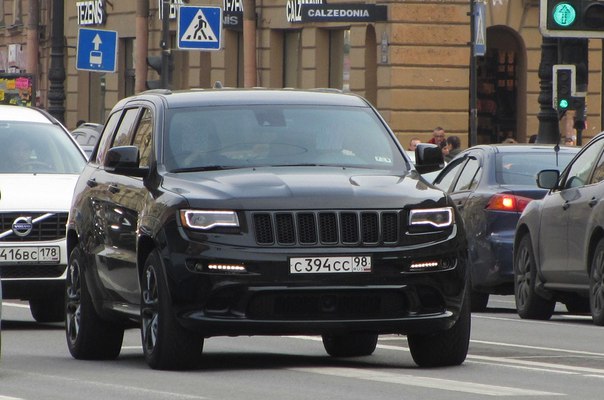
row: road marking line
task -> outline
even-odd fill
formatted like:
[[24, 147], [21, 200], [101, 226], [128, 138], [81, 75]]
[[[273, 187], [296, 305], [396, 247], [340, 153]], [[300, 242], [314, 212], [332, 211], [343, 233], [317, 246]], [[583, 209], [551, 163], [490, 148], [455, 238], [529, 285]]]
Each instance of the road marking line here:
[[589, 351], [573, 350], [565, 349], [534, 346], [518, 344], [497, 342], [476, 340], [471, 340], [472, 343], [476, 343], [483, 344], [499, 346], [504, 347], [512, 347], [528, 349], [548, 351], [565, 353], [585, 355], [604, 357], [604, 353], [588, 352]]
[[492, 385], [487, 385], [478, 383], [427, 377], [375, 371], [363, 369], [331, 367], [303, 367], [301, 368], [288, 368], [288, 370], [349, 378], [366, 380], [412, 386], [482, 395], [495, 396], [546, 396], [563, 395], [559, 393], [547, 392]]
[[[506, 364], [517, 365], [528, 369], [533, 368], [539, 368], [556, 372], [563, 371], [570, 372], [595, 374], [597, 376], [604, 375], [604, 369], [591, 368], [587, 367], [580, 367], [533, 361], [514, 359], [502, 357], [495, 357], [472, 355], [468, 354], [467, 359], [470, 360], [487, 361], [496, 364]], [[402, 346], [395, 346], [379, 344], [376, 347], [382, 349], [409, 352], [409, 348]], [[317, 341], [323, 340], [321, 338], [302, 336], [295, 336], [294, 338]], [[597, 355], [601, 353], [582, 352], [582, 353], [592, 355]], [[494, 345], [498, 345], [498, 342], [487, 342]], [[567, 350], [570, 354], [575, 352]], [[516, 346], [516, 345], [508, 344], [512, 347]], [[536, 347], [526, 346], [528, 348], [534, 348]], [[555, 349], [551, 349], [550, 350], [555, 351]]]
[[[145, 394], [167, 396], [172, 399], [195, 400], [208, 400], [208, 397], [196, 395], [191, 395], [167, 391], [158, 390], [126, 385], [78, 379], [79, 378], [70, 378], [63, 376], [39, 373], [16, 369], [9, 369], [12, 371], [18, 372], [27, 375], [48, 379], [54, 381], [61, 381], [74, 382], [79, 385], [83, 384], [103, 388], [117, 389], [125, 392], [123, 398], [129, 398], [128, 394], [135, 394], [138, 396]], [[7, 398], [7, 400], [11, 400], [14, 398]], [[0, 400], [4, 400], [1, 396]], [[15, 399], [18, 400], [24, 400], [22, 399]]]
[[[547, 368], [536, 368], [524, 366], [514, 365], [508, 365], [497, 362], [478, 361], [472, 360], [468, 360], [465, 362], [475, 364], [488, 365], [502, 367], [514, 369], [535, 371], [553, 373], [567, 375], [582, 375], [577, 372], [564, 371], [558, 370], [554, 370]], [[588, 374], [584, 376], [589, 376]]]
[[0, 395], [0, 400], [24, 400], [23, 398], [19, 398], [7, 396]]
[[24, 308], [28, 308], [29, 310], [29, 306], [28, 304], [24, 304], [14, 303], [4, 301], [3, 303], [2, 301], [3, 306], [9, 307]]

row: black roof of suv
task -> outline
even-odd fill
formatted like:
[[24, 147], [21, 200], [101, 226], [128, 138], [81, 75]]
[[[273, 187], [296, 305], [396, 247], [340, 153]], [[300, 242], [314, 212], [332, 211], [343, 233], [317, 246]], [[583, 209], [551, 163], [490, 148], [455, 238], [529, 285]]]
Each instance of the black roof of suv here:
[[[308, 90], [221, 89], [179, 92], [151, 91], [120, 101], [109, 116], [102, 137], [76, 187], [68, 225], [68, 246], [71, 253], [67, 289], [67, 342], [74, 358], [111, 358], [119, 356], [123, 332], [134, 320], [141, 330], [145, 360], [154, 369], [192, 368], [199, 361], [204, 337], [223, 335], [288, 334], [322, 334], [325, 350], [332, 356], [370, 355], [376, 347], [378, 334], [407, 333], [413, 358], [420, 366], [459, 365], [466, 357], [470, 331], [469, 301], [466, 292], [466, 238], [456, 210], [445, 195], [421, 178], [386, 123], [369, 103], [358, 95]], [[416, 153], [418, 168], [428, 171], [442, 166], [442, 153], [435, 145], [421, 145]]]

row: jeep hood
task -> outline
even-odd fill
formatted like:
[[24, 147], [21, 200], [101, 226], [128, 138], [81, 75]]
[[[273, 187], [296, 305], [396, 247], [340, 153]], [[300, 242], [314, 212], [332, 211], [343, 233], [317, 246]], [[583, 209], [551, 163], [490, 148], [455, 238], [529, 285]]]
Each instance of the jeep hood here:
[[0, 211], [69, 211], [74, 188], [79, 175], [51, 174], [2, 174], [0, 177]]
[[400, 208], [414, 204], [422, 203], [426, 206], [444, 205], [445, 197], [443, 193], [420, 180], [419, 175], [414, 171], [399, 175], [377, 170], [330, 167], [304, 166], [306, 167], [271, 167], [236, 169], [220, 171], [169, 174], [165, 175], [163, 185], [165, 189], [179, 194], [188, 200], [191, 206], [203, 208], [212, 207], [223, 209], [299, 209], [336, 208], [343, 209], [376, 208]]

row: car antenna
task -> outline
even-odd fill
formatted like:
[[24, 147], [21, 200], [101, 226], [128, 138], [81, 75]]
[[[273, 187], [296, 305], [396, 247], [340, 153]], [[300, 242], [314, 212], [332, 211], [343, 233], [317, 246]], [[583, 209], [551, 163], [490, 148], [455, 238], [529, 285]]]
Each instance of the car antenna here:
[[560, 148], [559, 144], [557, 144], [554, 146], [554, 150], [556, 155], [556, 166], [559, 166], [559, 154]]

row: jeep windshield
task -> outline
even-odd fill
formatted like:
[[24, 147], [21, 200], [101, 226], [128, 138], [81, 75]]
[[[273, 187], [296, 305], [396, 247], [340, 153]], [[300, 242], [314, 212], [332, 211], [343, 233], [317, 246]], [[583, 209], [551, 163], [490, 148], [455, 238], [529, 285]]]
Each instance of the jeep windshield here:
[[373, 110], [369, 108], [325, 105], [281, 105], [247, 105], [180, 108], [169, 110], [164, 127], [163, 158], [166, 169], [172, 172], [198, 171], [203, 170], [271, 166], [296, 167], [328, 166], [396, 170], [406, 170], [406, 163], [392, 136]]

